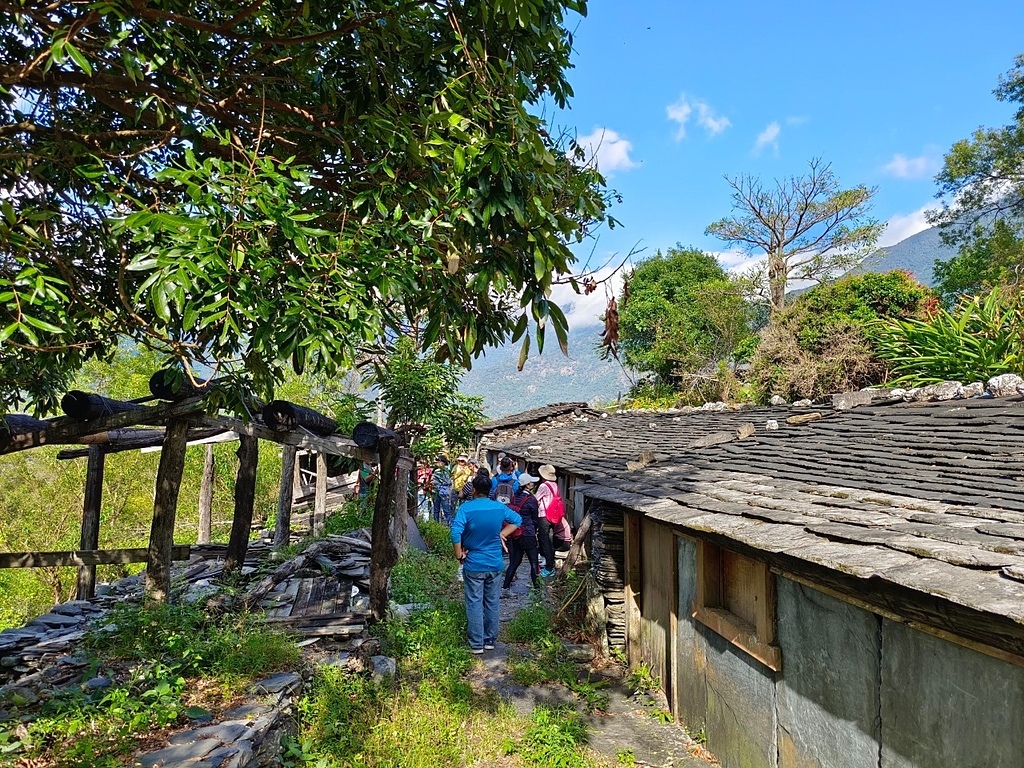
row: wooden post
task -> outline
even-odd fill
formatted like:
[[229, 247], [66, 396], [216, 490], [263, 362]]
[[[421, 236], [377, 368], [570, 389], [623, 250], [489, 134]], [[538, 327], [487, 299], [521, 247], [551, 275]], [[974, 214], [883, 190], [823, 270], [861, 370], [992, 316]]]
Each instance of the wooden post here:
[[167, 426], [157, 474], [154, 513], [149, 544], [145, 587], [147, 600], [165, 603], [170, 593], [170, 570], [176, 509], [183, 471], [188, 429], [188, 420], [178, 419], [170, 422]]
[[386, 618], [389, 599], [388, 581], [391, 569], [398, 560], [399, 553], [392, 535], [392, 522], [395, 507], [396, 477], [401, 441], [396, 435], [380, 438], [378, 445], [379, 463], [379, 477], [372, 524], [372, 542], [370, 572], [370, 621], [379, 622]]
[[397, 473], [394, 497], [394, 512], [391, 525], [391, 536], [399, 553], [405, 552], [408, 541], [408, 519], [410, 464], [415, 465], [414, 460], [406, 449], [402, 449], [397, 466]]
[[212, 511], [213, 489], [215, 474], [215, 461], [213, 444], [206, 444], [204, 466], [198, 504], [198, 510], [199, 518], [197, 544], [209, 544], [212, 536]]
[[239, 446], [236, 453], [239, 463], [234, 492], [234, 511], [228, 547], [226, 552], [224, 568], [226, 573], [240, 568], [245, 558], [250, 537], [255, 499], [255, 491], [258, 462], [258, 438], [242, 433], [239, 437]]
[[310, 527], [313, 535], [320, 535], [324, 527], [326, 515], [327, 485], [327, 455], [319, 450], [316, 455], [316, 478], [313, 514]]
[[[88, 455], [80, 545], [81, 550], [98, 550], [102, 492], [105, 458], [104, 449], [98, 445], [91, 445], [88, 450]], [[76, 595], [78, 600], [91, 599], [95, 594], [95, 581], [96, 571], [95, 566], [83, 566], [78, 569], [77, 591]]]
[[289, 542], [290, 536], [290, 521], [294, 490], [294, 479], [297, 450], [295, 446], [284, 445], [282, 451], [282, 468], [273, 544], [274, 549], [286, 546]]

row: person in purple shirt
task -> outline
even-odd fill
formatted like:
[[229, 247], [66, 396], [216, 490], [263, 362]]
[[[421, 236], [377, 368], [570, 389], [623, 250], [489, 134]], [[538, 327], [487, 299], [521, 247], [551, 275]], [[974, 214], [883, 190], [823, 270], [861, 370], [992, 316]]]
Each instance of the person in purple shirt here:
[[467, 631], [471, 653], [478, 654], [494, 648], [499, 629], [500, 619], [499, 605], [501, 584], [504, 569], [503, 554], [506, 538], [522, 524], [521, 516], [502, 503], [488, 499], [492, 483], [486, 478], [478, 476], [473, 479], [474, 498], [460, 506], [451, 526], [451, 539], [456, 559], [463, 565], [464, 592], [468, 626]]

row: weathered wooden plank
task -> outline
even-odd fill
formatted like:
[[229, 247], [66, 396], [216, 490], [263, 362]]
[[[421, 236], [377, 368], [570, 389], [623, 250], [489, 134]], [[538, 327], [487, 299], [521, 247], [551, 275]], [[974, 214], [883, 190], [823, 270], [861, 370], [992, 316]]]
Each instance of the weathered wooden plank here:
[[[102, 447], [90, 446], [87, 466], [80, 543], [81, 551], [94, 551], [98, 549], [105, 459]], [[76, 595], [79, 600], [91, 599], [95, 592], [95, 566], [83, 566], [78, 569]]]
[[212, 535], [212, 514], [213, 488], [215, 476], [215, 458], [213, 446], [208, 444], [205, 447], [203, 472], [201, 482], [198, 504], [198, 526], [197, 543], [205, 544], [210, 542]]
[[196, 414], [201, 410], [202, 406], [199, 398], [191, 398], [180, 402], [143, 407], [138, 409], [86, 421], [63, 418], [45, 421], [46, 428], [12, 435], [0, 445], [0, 455], [28, 449], [42, 445], [71, 444], [82, 442], [88, 436], [140, 424], [151, 425]]
[[240, 435], [244, 434], [284, 445], [310, 450], [322, 451], [331, 455], [347, 456], [373, 463], [379, 462], [375, 451], [360, 448], [350, 439], [334, 435], [330, 436], [319, 436], [296, 432], [276, 432], [265, 425], [254, 422], [247, 423], [237, 419], [220, 415], [216, 416], [200, 415], [195, 420], [198, 424], [234, 431]]
[[291, 509], [294, 496], [293, 486], [296, 462], [296, 446], [285, 445], [282, 450], [282, 466], [273, 540], [273, 544], [276, 549], [288, 545], [290, 538]]
[[246, 557], [255, 503], [255, 492], [259, 450], [257, 438], [240, 433], [238, 448], [236, 454], [239, 461], [234, 492], [234, 509], [231, 528], [224, 566], [225, 571], [229, 572], [240, 568]]
[[158, 602], [165, 602], [170, 594], [170, 576], [171, 552], [178, 497], [183, 473], [188, 427], [188, 422], [182, 418], [170, 422], [167, 427], [157, 475], [153, 517], [149, 542], [145, 586], [147, 599]]
[[[0, 568], [18, 568], [76, 566], [80, 567], [102, 565], [146, 562], [149, 550], [144, 548], [131, 548], [125, 549], [60, 551], [46, 552], [0, 553]], [[175, 545], [171, 550], [171, 560], [188, 560], [190, 556], [190, 547], [186, 545]]]

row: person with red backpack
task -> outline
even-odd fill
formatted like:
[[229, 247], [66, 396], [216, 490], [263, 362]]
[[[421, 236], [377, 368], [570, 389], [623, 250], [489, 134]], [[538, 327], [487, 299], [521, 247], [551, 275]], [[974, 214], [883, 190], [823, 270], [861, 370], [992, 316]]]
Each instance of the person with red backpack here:
[[540, 553], [544, 560], [544, 569], [540, 572], [541, 577], [549, 578], [555, 575], [555, 563], [554, 556], [555, 546], [553, 538], [554, 528], [561, 525], [565, 511], [564, 502], [559, 491], [555, 469], [551, 464], [539, 466], [538, 472], [543, 481], [537, 490], [536, 497], [538, 508], [538, 520], [537, 531]]
[[536, 500], [531, 491], [533, 486], [539, 479], [523, 472], [519, 478], [520, 487], [508, 506], [522, 517], [522, 525], [507, 538], [509, 564], [505, 573], [502, 592], [503, 597], [511, 597], [511, 585], [525, 553], [530, 565], [530, 577], [534, 588], [540, 588], [538, 574], [540, 569], [538, 555], [538, 544], [536, 534], [538, 506]]

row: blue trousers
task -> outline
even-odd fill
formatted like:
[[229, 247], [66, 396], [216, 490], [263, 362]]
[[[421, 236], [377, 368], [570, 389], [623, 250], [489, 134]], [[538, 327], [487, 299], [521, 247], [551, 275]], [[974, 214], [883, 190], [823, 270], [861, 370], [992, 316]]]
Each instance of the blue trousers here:
[[446, 522], [450, 523], [452, 519], [451, 502], [451, 489], [444, 491], [436, 491], [433, 500], [433, 517], [436, 522]]
[[465, 602], [468, 627], [467, 631], [470, 648], [481, 649], [485, 645], [493, 645], [496, 641], [500, 623], [500, 595], [502, 571], [475, 571], [463, 570]]

